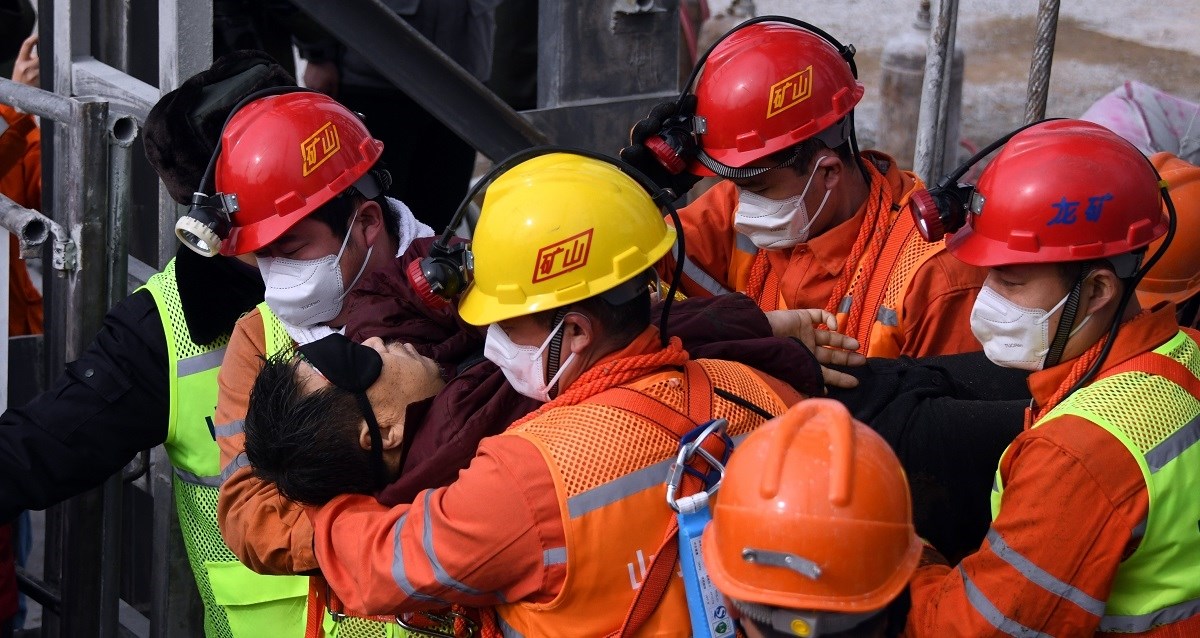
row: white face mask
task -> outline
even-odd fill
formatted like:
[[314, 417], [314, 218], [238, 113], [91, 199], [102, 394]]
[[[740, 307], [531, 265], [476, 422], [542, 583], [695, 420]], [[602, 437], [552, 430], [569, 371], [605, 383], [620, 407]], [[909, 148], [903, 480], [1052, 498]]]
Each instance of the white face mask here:
[[528, 346], [515, 344], [498, 324], [489, 325], [485, 342], [484, 356], [499, 367], [508, 381], [519, 394], [544, 402], [550, 401], [549, 392], [576, 358], [575, 353], [571, 353], [559, 368], [554, 377], [547, 382], [545, 378], [544, 354], [554, 336], [566, 325], [562, 321], [552, 331], [540, 347]]
[[830, 194], [827, 190], [816, 212], [809, 216], [804, 199], [820, 167], [818, 160], [801, 194], [782, 200], [774, 200], [739, 188], [739, 203], [734, 222], [736, 230], [750, 238], [755, 245], [764, 249], [783, 249], [808, 241], [810, 228], [823, 210]]
[[[970, 319], [972, 332], [983, 346], [985, 355], [998, 366], [1035, 371], [1042, 369], [1051, 344], [1049, 319], [1069, 298], [1070, 292], [1051, 309], [1027, 308], [1017, 305], [988, 287], [983, 285], [973, 307]], [[1078, 332], [1091, 319], [1090, 314], [1070, 332], [1068, 339]]]
[[286, 325], [305, 328], [324, 323], [333, 319], [341, 312], [345, 295], [359, 280], [368, 264], [373, 247], [369, 247], [362, 265], [348, 287], [344, 285], [340, 267], [340, 260], [347, 246], [357, 213], [351, 219], [346, 235], [337, 253], [313, 260], [298, 260], [280, 257], [257, 257], [258, 267], [265, 284], [265, 301], [272, 311]]

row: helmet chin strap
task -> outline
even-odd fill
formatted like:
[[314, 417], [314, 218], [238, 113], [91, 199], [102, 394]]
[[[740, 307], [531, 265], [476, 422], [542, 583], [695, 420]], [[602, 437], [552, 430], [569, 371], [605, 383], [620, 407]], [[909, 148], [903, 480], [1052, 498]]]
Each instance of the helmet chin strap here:
[[1092, 269], [1085, 267], [1080, 271], [1064, 305], [1062, 314], [1048, 352], [1043, 363], [1043, 369], [1054, 367], [1060, 362], [1063, 352], [1072, 332], [1079, 306], [1082, 283]]

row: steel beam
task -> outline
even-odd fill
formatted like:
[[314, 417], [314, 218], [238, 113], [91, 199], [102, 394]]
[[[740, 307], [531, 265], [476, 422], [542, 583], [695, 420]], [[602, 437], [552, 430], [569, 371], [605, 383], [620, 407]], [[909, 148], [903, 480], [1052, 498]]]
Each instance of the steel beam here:
[[497, 161], [521, 150], [547, 142], [545, 136], [379, 0], [362, 0], [352, 3], [337, 3], [326, 0], [294, 0], [296, 4], [345, 45], [370, 59], [377, 71], [462, 138], [492, 160]]
[[70, 121], [71, 116], [71, 98], [4, 78], [0, 78], [0, 102], [16, 107], [25, 112], [58, 122]]
[[144, 123], [149, 111], [161, 96], [158, 89], [100, 61], [90, 57], [81, 57], [75, 61], [72, 67], [74, 92], [80, 95], [98, 95], [106, 97], [110, 102], [110, 115], [118, 117], [123, 116], [133, 116], [139, 124]]

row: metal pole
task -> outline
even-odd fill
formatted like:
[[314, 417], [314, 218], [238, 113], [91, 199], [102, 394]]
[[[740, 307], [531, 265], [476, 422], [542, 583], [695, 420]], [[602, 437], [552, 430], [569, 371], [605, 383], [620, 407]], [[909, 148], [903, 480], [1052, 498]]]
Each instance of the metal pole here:
[[132, 117], [126, 116], [114, 119], [109, 130], [109, 186], [110, 192], [108, 210], [107, 273], [105, 287], [109, 294], [106, 306], [110, 307], [127, 297], [128, 263], [128, 232], [131, 210], [131, 196], [132, 144], [138, 133], [137, 121]]
[[[55, 212], [60, 224], [75, 238], [80, 252], [76, 268], [51, 280], [47, 296], [56, 311], [48, 314], [48, 334], [61, 334], [64, 338], [46, 341], [54, 370], [62, 369], [66, 361], [74, 361], [99, 330], [108, 307], [109, 194], [109, 139], [108, 102], [84, 98], [76, 100], [70, 126], [58, 130], [67, 137], [64, 165], [72, 168], [59, 182], [65, 205]], [[120, 497], [120, 479], [118, 474], [99, 487], [53, 508], [57, 543], [48, 547], [59, 547], [57, 578], [62, 595], [61, 636], [118, 636]]]
[[362, 0], [352, 3], [330, 2], [326, 0], [295, 0], [295, 4], [312, 17], [345, 45], [368, 58], [375, 66], [377, 71], [462, 138], [492, 160], [499, 160], [532, 146], [546, 143], [545, 136], [379, 0]]
[[[927, 183], [935, 182], [941, 170], [944, 152], [945, 126], [944, 110], [947, 106], [958, 4], [958, 0], [941, 0], [934, 15], [929, 38], [929, 49], [924, 73], [925, 85], [921, 100], [918, 123], [918, 132], [913, 166], [916, 173]], [[942, 141], [938, 142], [939, 135]]]
[[71, 117], [71, 98], [3, 78], [0, 78], [0, 101], [20, 109], [25, 112], [59, 122], [69, 122]]
[[17, 236], [23, 251], [36, 249], [48, 239], [50, 234], [50, 225], [54, 223], [37, 211], [24, 208], [3, 194], [0, 194], [0, 226]]
[[1028, 124], [1045, 118], [1047, 101], [1060, 5], [1059, 0], [1040, 0], [1037, 21], [1037, 35], [1030, 69], [1024, 123]]

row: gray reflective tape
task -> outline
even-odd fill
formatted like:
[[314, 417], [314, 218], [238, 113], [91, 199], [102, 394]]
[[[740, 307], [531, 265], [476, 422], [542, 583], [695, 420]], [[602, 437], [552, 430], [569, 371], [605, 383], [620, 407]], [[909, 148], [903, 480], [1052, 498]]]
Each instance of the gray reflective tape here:
[[1000, 534], [994, 530], [989, 530], [986, 537], [993, 552], [1001, 559], [1013, 567], [1027, 579], [1051, 593], [1074, 603], [1086, 611], [1096, 616], [1102, 616], [1107, 604], [1057, 578], [1006, 544]]
[[[432, 568], [435, 579], [443, 586], [473, 596], [486, 596], [485, 592], [470, 587], [450, 576], [438, 559], [434, 547], [433, 532], [429, 514], [431, 503], [430, 503], [433, 490], [426, 490], [424, 498], [424, 510], [422, 540], [423, 551]], [[502, 597], [497, 594], [501, 603], [505, 602]]]
[[177, 361], [177, 369], [176, 373], [178, 377], [183, 377], [217, 368], [221, 365], [226, 350], [225, 346], [197, 355]]
[[896, 327], [899, 325], [898, 320], [898, 315], [895, 310], [882, 306], [878, 309], [876, 320], [885, 326], [892, 327]]
[[837, 311], [839, 313], [847, 313], [850, 311], [853, 301], [852, 296], [848, 295], [843, 297], [839, 304]]
[[565, 564], [567, 560], [566, 547], [558, 547], [544, 550], [543, 555], [543, 564], [546, 566]]
[[748, 236], [739, 232], [736, 235], [735, 247], [739, 251], [750, 254], [756, 254], [759, 249], [758, 247], [749, 236]]
[[244, 433], [244, 420], [239, 419], [228, 423], [215, 426], [214, 429], [214, 433], [217, 438], [225, 438]]
[[407, 577], [405, 568], [403, 551], [400, 545], [402, 528], [408, 516], [407, 511], [397, 521], [393, 528], [394, 542], [392, 565], [392, 572], [393, 580], [406, 596], [415, 600], [441, 603], [449, 606], [449, 602], [429, 595], [417, 592]]
[[633, 494], [655, 487], [663, 488], [671, 462], [675, 459], [668, 459], [603, 484], [574, 496], [568, 499], [568, 510], [570, 518], [578, 517], [621, 500]]
[[731, 293], [731, 291], [723, 286], [721, 283], [704, 271], [690, 259], [685, 259], [683, 267], [683, 274], [714, 296]]
[[958, 569], [963, 580], [965, 590], [968, 600], [974, 609], [990, 624], [997, 630], [1010, 636], [1026, 638], [1053, 638], [1049, 635], [1035, 630], [1025, 626], [1005, 616], [974, 584], [960, 565]]
[[1185, 452], [1193, 445], [1200, 441], [1200, 416], [1197, 416], [1146, 453], [1145, 459], [1151, 473], [1156, 473], [1173, 460]]
[[185, 483], [204, 487], [215, 488], [219, 488], [223, 481], [221, 476], [215, 476], [201, 477], [180, 468], [174, 467], [173, 470], [175, 476]]
[[998, 473], [996, 473], [993, 480], [992, 491], [997, 493], [1001, 491], [1000, 481]]
[[1139, 633], [1148, 631], [1156, 627], [1189, 619], [1200, 614], [1200, 599], [1194, 599], [1172, 605], [1146, 614], [1125, 616], [1107, 615], [1102, 617], [1098, 628], [1098, 632], [1133, 633]]
[[243, 452], [237, 455], [222, 471], [220, 477], [220, 483], [223, 484], [239, 469], [251, 466], [245, 453]]

